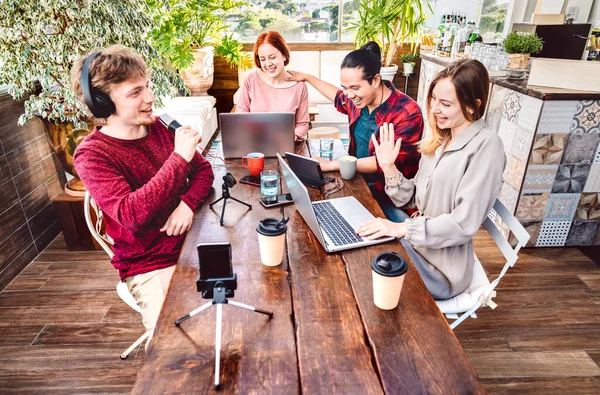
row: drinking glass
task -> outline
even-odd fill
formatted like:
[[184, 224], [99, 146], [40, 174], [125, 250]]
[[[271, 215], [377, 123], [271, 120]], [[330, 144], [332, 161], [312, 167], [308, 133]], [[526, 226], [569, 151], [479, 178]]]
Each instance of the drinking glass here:
[[260, 173], [261, 189], [261, 194], [265, 196], [273, 196], [277, 195], [279, 188], [279, 174], [277, 170], [265, 170]]
[[320, 141], [320, 156], [323, 158], [331, 160], [333, 155], [333, 151], [334, 139], [330, 137], [326, 137], [328, 138], [321, 138]]

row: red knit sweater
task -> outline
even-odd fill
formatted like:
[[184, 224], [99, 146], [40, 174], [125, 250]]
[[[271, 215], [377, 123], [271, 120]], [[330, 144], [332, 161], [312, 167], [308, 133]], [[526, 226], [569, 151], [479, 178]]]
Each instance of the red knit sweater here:
[[195, 211], [208, 194], [214, 179], [214, 175], [210, 165], [198, 152], [189, 164], [178, 154], [174, 153], [174, 135], [158, 122], [150, 126], [147, 136], [134, 140], [123, 140], [108, 136], [96, 129], [79, 145], [74, 156], [75, 167], [79, 176], [104, 214], [107, 232], [114, 240], [112, 265], [119, 271], [121, 279], [171, 266], [177, 263], [185, 235], [169, 236], [159, 230], [166, 222], [169, 216], [182, 200]]

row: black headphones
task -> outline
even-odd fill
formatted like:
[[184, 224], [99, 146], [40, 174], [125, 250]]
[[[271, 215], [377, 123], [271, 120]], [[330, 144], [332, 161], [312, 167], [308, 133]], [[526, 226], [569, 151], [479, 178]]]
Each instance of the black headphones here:
[[111, 115], [116, 112], [115, 104], [113, 102], [107, 94], [98, 89], [93, 87], [89, 71], [89, 68], [92, 62], [102, 52], [94, 52], [86, 58], [83, 64], [81, 74], [81, 86], [84, 99], [87, 106], [96, 118], [107, 118]]

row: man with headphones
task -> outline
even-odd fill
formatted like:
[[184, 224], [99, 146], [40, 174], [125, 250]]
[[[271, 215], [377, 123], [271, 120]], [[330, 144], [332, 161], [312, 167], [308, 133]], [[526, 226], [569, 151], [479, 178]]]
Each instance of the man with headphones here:
[[187, 232], [191, 226], [194, 212], [206, 197], [212, 187], [214, 175], [210, 165], [196, 150], [202, 134], [188, 126], [178, 128], [174, 134], [157, 121], [152, 112], [154, 98], [148, 87], [147, 66], [141, 57], [129, 49], [121, 46], [112, 46], [106, 49], [94, 52], [76, 62], [71, 73], [71, 84], [78, 97], [87, 107], [98, 127], [78, 146], [74, 156], [75, 167], [80, 178], [104, 214], [107, 233], [114, 241], [112, 263], [141, 308], [144, 326], [151, 337]]

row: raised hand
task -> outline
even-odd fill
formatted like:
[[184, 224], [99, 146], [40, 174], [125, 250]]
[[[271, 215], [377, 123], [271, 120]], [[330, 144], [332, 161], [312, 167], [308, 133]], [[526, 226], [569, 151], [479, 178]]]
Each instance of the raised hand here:
[[194, 129], [189, 126], [182, 126], [175, 131], [175, 146], [174, 151], [184, 158], [188, 163], [192, 160], [196, 152], [196, 147], [202, 139], [200, 132]]
[[371, 136], [379, 165], [384, 171], [389, 170], [393, 172], [396, 172], [395, 162], [399, 153], [402, 139], [398, 139], [395, 143], [393, 138], [395, 137], [393, 124], [389, 123], [385, 123], [380, 127], [379, 140], [379, 144], [374, 134]]
[[304, 73], [290, 70], [286, 70], [287, 74], [285, 78], [285, 81], [296, 81], [298, 82], [303, 81], [307, 81], [308, 75]]

